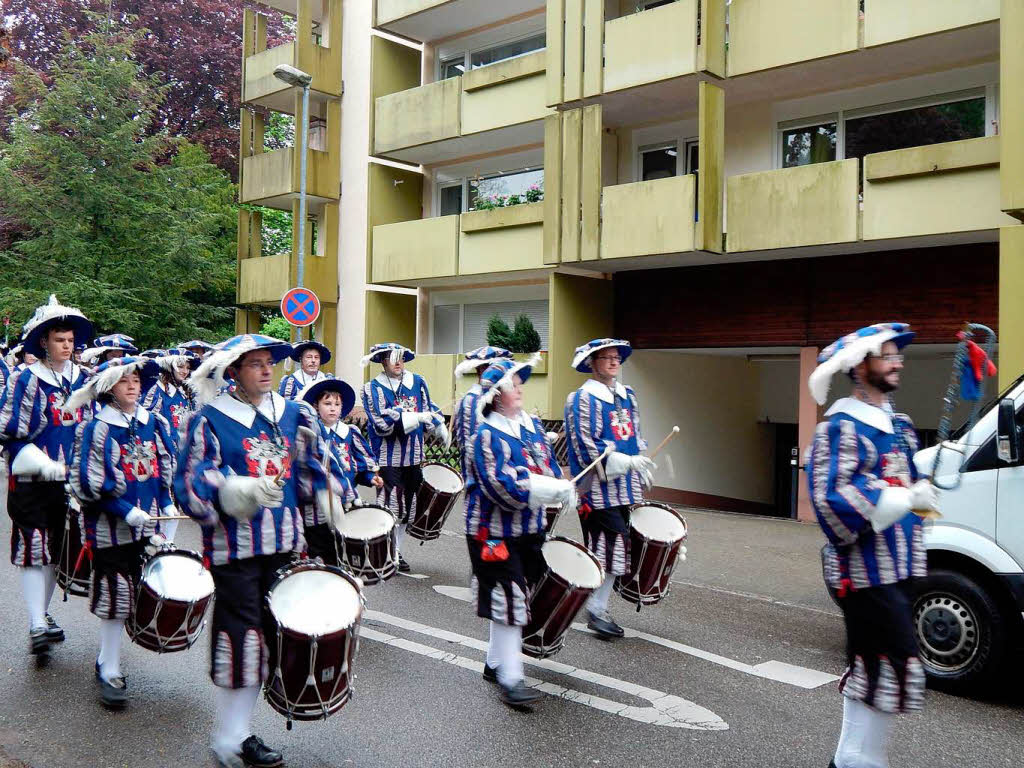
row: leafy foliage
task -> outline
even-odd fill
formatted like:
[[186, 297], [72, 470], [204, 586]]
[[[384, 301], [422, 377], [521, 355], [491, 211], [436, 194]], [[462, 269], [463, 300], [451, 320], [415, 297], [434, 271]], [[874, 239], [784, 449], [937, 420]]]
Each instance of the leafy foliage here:
[[12, 82], [13, 99], [20, 110], [10, 121], [7, 140], [0, 140], [0, 217], [15, 221], [22, 235], [0, 254], [0, 308], [20, 324], [54, 291], [63, 302], [80, 307], [96, 325], [97, 334], [120, 330], [135, 336], [143, 347], [164, 347], [190, 337], [223, 337], [232, 331], [236, 218], [233, 185], [200, 146], [169, 136], [161, 128], [161, 105], [172, 88], [145, 74], [133, 50], [146, 35], [121, 29], [87, 34], [54, 55], [47, 80], [21, 64]]
[[281, 315], [275, 315], [264, 322], [259, 331], [262, 334], [270, 337], [287, 341], [291, 340], [293, 331], [292, 327]]
[[541, 339], [532, 322], [526, 314], [519, 314], [513, 324], [510, 351], [521, 353], [530, 353], [540, 351], [541, 347]]
[[508, 324], [496, 313], [489, 318], [486, 334], [487, 343], [492, 346], [495, 346], [511, 350], [512, 335], [512, 331]]

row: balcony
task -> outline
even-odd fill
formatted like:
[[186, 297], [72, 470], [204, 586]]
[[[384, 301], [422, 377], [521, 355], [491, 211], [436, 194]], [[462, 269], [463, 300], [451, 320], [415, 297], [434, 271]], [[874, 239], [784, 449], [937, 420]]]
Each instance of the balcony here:
[[459, 215], [422, 219], [375, 226], [372, 235], [372, 251], [371, 282], [402, 284], [407, 282], [442, 277], [452, 277], [458, 273]]
[[375, 103], [374, 130], [374, 154], [413, 163], [433, 164], [471, 155], [500, 151], [544, 141], [542, 119], [553, 111], [545, 106], [545, 52], [538, 52], [472, 71], [464, 75], [378, 97]]
[[[285, 253], [270, 256], [241, 259], [238, 263], [238, 274], [236, 294], [236, 303], [240, 305], [278, 305], [284, 293], [295, 285], [297, 262], [291, 259], [291, 254]], [[305, 258], [305, 285], [315, 291], [323, 304], [336, 304], [338, 296], [337, 263], [332, 258], [310, 255]]]
[[655, 180], [604, 187], [602, 199], [602, 220], [600, 254], [601, 260], [688, 252], [694, 250], [695, 196], [695, 178], [692, 174]]
[[[420, 354], [407, 366], [409, 370], [419, 374], [425, 379], [434, 403], [440, 407], [443, 413], [450, 414], [458, 398], [462, 397], [476, 379], [472, 376], [463, 376], [457, 383], [453, 376], [454, 367], [463, 359], [461, 355], [451, 354]], [[528, 412], [533, 412], [535, 408], [542, 413], [546, 412], [548, 405], [547, 369], [548, 357], [547, 352], [541, 352], [541, 360], [533, 370], [529, 379], [523, 386], [523, 409]], [[514, 356], [519, 360], [526, 360], [532, 356], [528, 354]]]
[[903, 0], [899, 3], [883, 2], [873, 2], [869, 4], [864, 20], [864, 47], [870, 47], [998, 20], [1000, 16], [1000, 0], [972, 0], [968, 2], [937, 3], [932, 0]]
[[274, 77], [273, 72], [276, 67], [283, 64], [295, 67], [312, 75], [311, 98], [314, 102], [340, 98], [342, 89], [341, 44], [341, 0], [284, 0], [266, 4], [295, 16], [297, 35], [295, 41], [267, 49], [266, 18], [249, 10], [245, 10], [243, 34], [242, 103], [257, 105], [288, 114], [296, 113], [295, 98], [299, 91]]
[[604, 49], [603, 92], [606, 93], [695, 73], [697, 69], [697, 0], [679, 0], [667, 5], [607, 21], [604, 25]]
[[504, 19], [544, 8], [544, 0], [504, 0], [500, 3], [495, 3], [491, 0], [375, 0], [374, 26], [390, 33], [421, 42], [430, 42], [443, 37], [456, 37], [470, 30], [493, 24]]
[[858, 161], [854, 159], [844, 160], [734, 176], [727, 179], [727, 249], [730, 253], [851, 242], [858, 240]]
[[1019, 223], [1000, 211], [999, 137], [986, 137], [867, 155], [864, 160], [863, 240], [871, 240], [990, 230]]
[[468, 275], [538, 269], [543, 269], [543, 202], [538, 202], [490, 210], [468, 212], [461, 215], [458, 260], [458, 275]]
[[[240, 186], [240, 202], [291, 211], [293, 199], [298, 197], [300, 181], [299, 151], [293, 147], [275, 151], [256, 154], [242, 158]], [[329, 152], [310, 149], [307, 155], [307, 198], [311, 205], [339, 199], [339, 169], [337, 161], [332, 162]]]

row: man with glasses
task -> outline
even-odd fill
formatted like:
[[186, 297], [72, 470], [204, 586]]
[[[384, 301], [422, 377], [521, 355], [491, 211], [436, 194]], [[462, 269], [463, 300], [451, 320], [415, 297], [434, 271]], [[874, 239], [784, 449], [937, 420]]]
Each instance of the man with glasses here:
[[571, 474], [576, 475], [610, 448], [610, 452], [596, 471], [583, 478], [580, 487], [580, 513], [584, 539], [588, 548], [603, 564], [606, 578], [588, 601], [589, 628], [605, 639], [621, 638], [625, 631], [608, 616], [607, 606], [615, 578], [629, 573], [629, 506], [643, 501], [643, 489], [653, 486], [654, 463], [647, 457], [639, 455], [648, 446], [641, 436], [638, 403], [634, 390], [618, 381], [622, 364], [632, 352], [629, 341], [605, 338], [592, 340], [576, 349], [572, 366], [576, 371], [593, 374], [580, 388], [569, 396], [565, 408], [565, 429]]
[[899, 386], [904, 357], [901, 351], [915, 336], [905, 323], [880, 323], [848, 334], [824, 349], [809, 380], [810, 391], [820, 406], [825, 404], [832, 375], [845, 372], [853, 384], [850, 396], [838, 399], [825, 414], [827, 420], [818, 425], [807, 463], [810, 491], [817, 518], [828, 540], [825, 549], [825, 575], [830, 586], [836, 590], [846, 626], [848, 667], [838, 686], [844, 697], [843, 725], [832, 768], [888, 765], [887, 742], [895, 714], [919, 710], [923, 703], [925, 680], [912, 622], [912, 580], [928, 572], [921, 516], [937, 509], [937, 490], [928, 480], [919, 479], [913, 460], [919, 442], [909, 417], [894, 411], [890, 397]]

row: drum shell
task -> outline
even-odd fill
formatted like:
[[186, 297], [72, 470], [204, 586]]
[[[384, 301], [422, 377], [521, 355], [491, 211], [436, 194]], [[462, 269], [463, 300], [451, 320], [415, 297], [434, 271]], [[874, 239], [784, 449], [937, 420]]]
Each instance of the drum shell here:
[[[529, 603], [530, 619], [523, 630], [522, 653], [534, 658], [547, 658], [557, 653], [563, 647], [566, 634], [577, 614], [595, 590], [592, 588], [571, 584], [549, 566], [531, 593]], [[563, 537], [552, 537], [557, 540], [575, 543]], [[593, 558], [596, 567], [600, 570], [600, 564]]]
[[[270, 674], [264, 689], [265, 698], [272, 708], [290, 720], [307, 721], [324, 719], [342, 708], [352, 697], [353, 662], [358, 646], [358, 632], [362, 616], [362, 607], [352, 624], [340, 630], [320, 636], [312, 636], [280, 625], [274, 617], [277, 628], [276, 646]], [[337, 568], [307, 563], [282, 569], [275, 583], [300, 569], [321, 568], [343, 577], [356, 587], [362, 603], [362, 592], [354, 577]], [[315, 648], [315, 666], [311, 671], [310, 664]], [[313, 687], [307, 686], [311, 674], [315, 683]]]
[[[639, 606], [656, 604], [669, 594], [670, 580], [676, 564], [680, 548], [686, 540], [686, 528], [684, 520], [684, 535], [675, 542], [658, 541], [647, 538], [630, 525], [630, 572], [616, 579], [614, 588], [624, 600]], [[681, 520], [682, 518], [676, 511], [662, 504], [647, 503], [643, 506], [658, 506], [670, 512]]]
[[[406, 531], [409, 536], [424, 541], [430, 541], [438, 538], [448, 517], [456, 506], [464, 491], [464, 487], [454, 493], [435, 489], [425, 478], [416, 493], [416, 514], [409, 524]], [[447, 470], [451, 468], [436, 463], [428, 463], [422, 467], [441, 466]]]
[[89, 597], [92, 574], [92, 561], [91, 552], [87, 551], [82, 555], [85, 546], [82, 541], [82, 528], [80, 522], [80, 514], [69, 512], [70, 527], [65, 530], [64, 540], [61, 547], [59, 561], [55, 570], [56, 582], [61, 589], [69, 594], [84, 597]]

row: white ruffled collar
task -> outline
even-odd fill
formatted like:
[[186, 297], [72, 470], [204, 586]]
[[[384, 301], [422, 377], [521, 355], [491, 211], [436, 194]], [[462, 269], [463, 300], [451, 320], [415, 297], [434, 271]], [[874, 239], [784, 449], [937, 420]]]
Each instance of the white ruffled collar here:
[[[254, 409], [229, 393], [223, 393], [215, 398], [209, 405], [247, 428], [251, 428], [255, 420], [256, 414]], [[258, 408], [261, 414], [273, 423], [278, 423], [285, 413], [286, 400], [276, 393], [272, 392], [265, 397]]]
[[325, 427], [328, 433], [332, 433], [343, 439], [347, 438], [351, 427], [347, 424], [340, 420], [331, 427]]
[[[375, 376], [375, 380], [383, 387], [390, 390], [396, 390], [399, 386], [399, 380], [390, 378], [383, 372]], [[414, 381], [413, 375], [410, 371], [405, 371], [400, 382], [401, 386], [407, 389], [411, 389]]]
[[888, 434], [894, 434], [894, 428], [891, 417], [881, 408], [869, 404], [863, 401], [850, 397], [846, 397], [838, 400], [829, 408], [825, 415], [831, 416], [837, 413], [843, 413], [865, 424]]
[[[109, 404], [105, 404], [96, 416], [97, 419], [113, 426], [125, 427], [129, 427], [130, 423], [128, 417], [120, 410]], [[144, 425], [148, 423], [149, 419], [149, 411], [140, 405], [136, 409], [135, 418], [138, 423]]]
[[520, 418], [510, 419], [501, 414], [496, 411], [491, 411], [487, 416], [485, 420], [488, 425], [517, 439], [521, 439], [521, 431], [522, 423]]
[[[606, 385], [599, 382], [595, 379], [591, 378], [586, 380], [582, 386], [584, 391], [606, 402], [614, 404], [615, 400], [611, 389]], [[625, 399], [627, 395], [624, 385], [621, 382], [615, 381], [615, 395], [621, 398]]]
[[322, 370], [318, 370], [317, 374], [312, 377], [308, 376], [300, 367], [292, 376], [303, 388], [310, 385], [327, 379], [327, 377]]
[[[42, 360], [39, 360], [27, 367], [37, 377], [53, 386], [60, 387], [63, 385], [60, 383], [51, 368], [45, 364]], [[78, 378], [80, 371], [79, 367], [68, 360], [59, 374], [66, 378], [68, 384], [73, 384]]]

